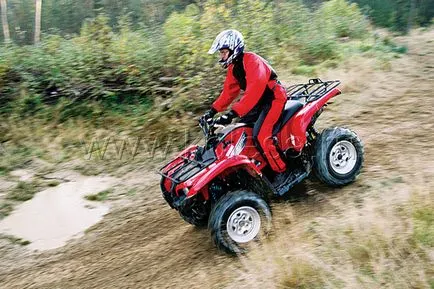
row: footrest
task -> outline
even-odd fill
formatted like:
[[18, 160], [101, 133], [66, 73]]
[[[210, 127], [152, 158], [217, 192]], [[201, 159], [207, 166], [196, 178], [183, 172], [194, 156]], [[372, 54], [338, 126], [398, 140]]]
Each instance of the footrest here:
[[281, 196], [288, 192], [293, 186], [299, 183], [303, 180], [308, 176], [308, 172], [301, 170], [297, 170], [289, 172], [287, 176], [283, 182], [281, 181], [278, 183], [272, 182], [274, 189], [279, 196]]

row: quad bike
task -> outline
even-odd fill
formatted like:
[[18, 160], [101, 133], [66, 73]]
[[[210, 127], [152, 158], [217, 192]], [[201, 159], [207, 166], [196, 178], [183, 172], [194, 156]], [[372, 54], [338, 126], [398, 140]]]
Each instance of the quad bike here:
[[332, 186], [343, 186], [355, 180], [362, 167], [364, 150], [361, 141], [353, 131], [340, 127], [328, 128], [319, 133], [314, 128], [315, 122], [331, 98], [341, 93], [337, 87], [341, 81], [322, 81], [318, 79], [311, 79], [308, 83], [296, 85], [287, 88], [287, 102], [280, 118], [273, 131], [274, 140], [288, 168], [283, 178], [277, 178], [258, 148], [252, 136], [253, 124], [241, 123], [223, 126], [201, 119], [199, 123], [207, 140], [204, 146], [193, 145], [184, 150], [173, 160], [158, 171], [162, 176], [160, 184], [163, 196], [172, 209], [176, 209], [185, 221], [196, 226], [208, 226], [214, 243], [220, 249], [229, 253], [244, 253], [252, 243], [260, 241], [271, 229], [271, 212], [268, 202], [273, 196], [281, 196], [287, 194], [291, 188], [309, 176], [312, 170], [320, 181]]

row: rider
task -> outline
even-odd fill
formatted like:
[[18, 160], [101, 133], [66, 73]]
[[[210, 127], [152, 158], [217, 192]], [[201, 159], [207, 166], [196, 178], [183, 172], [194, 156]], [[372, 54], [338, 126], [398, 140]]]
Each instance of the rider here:
[[219, 50], [220, 56], [219, 64], [228, 69], [222, 92], [212, 105], [211, 109], [205, 113], [204, 118], [207, 119], [212, 118], [216, 113], [226, 110], [243, 89], [244, 94], [239, 101], [234, 104], [229, 112], [219, 117], [215, 122], [222, 124], [230, 124], [235, 117], [241, 117], [240, 122], [255, 122], [253, 130], [253, 136], [273, 170], [278, 173], [285, 172], [286, 166], [278, 152], [274, 142], [272, 131], [282, 112], [286, 101], [286, 91], [277, 79], [277, 75], [271, 66], [262, 58], [256, 54], [251, 52], [244, 52], [244, 42], [242, 34], [236, 30], [224, 30], [217, 36], [208, 52], [210, 55]]

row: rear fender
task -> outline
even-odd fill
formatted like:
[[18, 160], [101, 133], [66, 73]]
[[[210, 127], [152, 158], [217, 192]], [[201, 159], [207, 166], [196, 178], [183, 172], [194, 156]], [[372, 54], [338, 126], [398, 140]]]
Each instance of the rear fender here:
[[187, 194], [187, 198], [193, 197], [195, 195], [200, 191], [204, 191], [204, 197], [206, 200], [209, 198], [207, 189], [207, 185], [211, 183], [212, 180], [221, 175], [230, 171], [239, 170], [244, 170], [248, 172], [251, 176], [256, 177], [262, 177], [262, 173], [252, 161], [247, 157], [243, 155], [237, 155], [223, 160], [207, 168], [207, 171], [196, 178], [190, 189]]
[[322, 109], [327, 102], [333, 97], [340, 94], [341, 92], [339, 89], [335, 88], [329, 92], [325, 95], [317, 100], [311, 102], [307, 104], [293, 116], [290, 120], [280, 131], [278, 135], [279, 146], [282, 150], [286, 150], [290, 148], [294, 149], [296, 151], [301, 151], [305, 145], [307, 140], [306, 135], [306, 131], [311, 122], [313, 117], [318, 111]]

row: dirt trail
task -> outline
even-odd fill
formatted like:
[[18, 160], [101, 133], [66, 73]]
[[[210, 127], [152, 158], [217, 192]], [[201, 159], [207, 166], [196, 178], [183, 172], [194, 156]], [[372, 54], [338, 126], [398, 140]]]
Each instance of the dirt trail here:
[[[303, 247], [278, 237], [282, 233], [296, 234], [316, 218], [347, 216], [363, 218], [358, 215], [371, 209], [365, 205], [363, 210], [355, 211], [358, 203], [369, 204], [373, 198], [387, 206], [409, 197], [400, 193], [402, 187], [420, 181], [432, 193], [434, 169], [434, 94], [434, 30], [400, 39], [405, 43], [410, 39], [408, 54], [393, 61], [391, 71], [378, 71], [363, 75], [363, 67], [368, 67], [367, 63], [348, 71], [334, 71], [334, 78], [340, 78], [347, 87], [358, 84], [361, 91], [345, 93], [337, 97], [335, 103], [326, 110], [320, 122], [321, 126], [338, 125], [347, 125], [358, 132], [365, 145], [366, 157], [365, 168], [359, 180], [354, 184], [341, 189], [329, 189], [312, 182], [306, 182], [302, 188], [309, 193], [299, 202], [276, 202], [273, 206], [275, 218], [275, 242], [280, 242], [271, 248], [282, 251], [273, 253], [285, 255], [285, 246], [298, 246], [302, 252]], [[0, 288], [198, 288], [247, 287], [247, 279], [253, 276], [255, 280], [260, 279], [256, 286], [273, 287], [274, 281], [267, 279], [265, 259], [261, 268], [246, 268], [247, 262], [218, 253], [211, 243], [208, 232], [196, 229], [182, 221], [177, 214], [164, 203], [157, 186], [158, 177], [150, 173], [145, 177], [149, 185], [138, 197], [142, 198], [129, 207], [111, 213], [83, 238], [61, 249], [39, 254], [25, 254], [16, 260], [14, 256], [6, 254], [0, 262]], [[388, 181], [392, 179], [400, 179], [384, 188], [376, 186], [374, 182]], [[256, 276], [263, 273], [263, 278]]]

